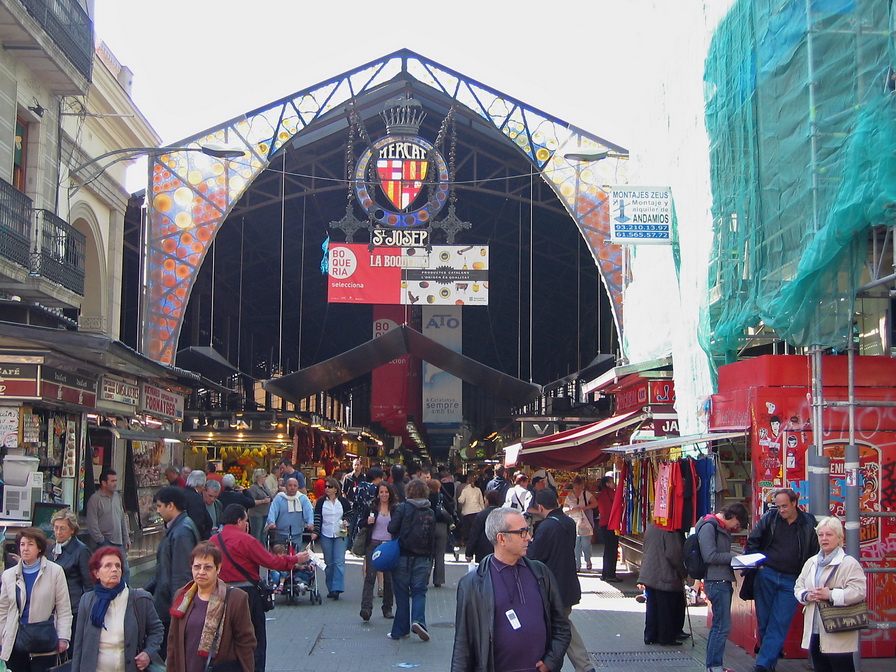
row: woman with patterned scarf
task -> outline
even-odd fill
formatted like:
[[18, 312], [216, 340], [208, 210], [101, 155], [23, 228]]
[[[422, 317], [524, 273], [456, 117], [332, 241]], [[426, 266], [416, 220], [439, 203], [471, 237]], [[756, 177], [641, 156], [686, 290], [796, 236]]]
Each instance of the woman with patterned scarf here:
[[91, 556], [88, 567], [96, 583], [93, 591], [84, 593], [80, 600], [75, 638], [72, 647], [72, 671], [120, 672], [146, 669], [151, 662], [161, 663], [158, 653], [163, 640], [164, 628], [158, 617], [150, 594], [142, 590], [129, 588], [123, 580], [123, 557], [120, 549], [112, 545], [98, 548]]
[[172, 617], [169, 633], [166, 669], [170, 672], [204, 672], [210, 657], [215, 672], [253, 672], [255, 666], [253, 653], [257, 642], [251, 620], [247, 594], [238, 588], [229, 588], [218, 576], [222, 560], [221, 549], [209, 542], [202, 542], [196, 546], [190, 556], [193, 581], [178, 591], [174, 598], [170, 612]]

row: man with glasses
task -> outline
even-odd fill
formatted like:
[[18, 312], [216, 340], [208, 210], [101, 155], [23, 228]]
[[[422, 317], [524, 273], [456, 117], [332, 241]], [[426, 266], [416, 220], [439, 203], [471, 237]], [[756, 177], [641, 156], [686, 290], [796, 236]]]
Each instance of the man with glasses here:
[[762, 553], [767, 557], [757, 572], [754, 588], [760, 643], [755, 665], [755, 672], [768, 672], [775, 668], [798, 603], [794, 595], [795, 582], [805, 562], [820, 551], [815, 530], [816, 521], [814, 517], [798, 508], [799, 495], [791, 488], [781, 488], [773, 493], [773, 506], [760, 520], [748, 538], [745, 553]]
[[451, 672], [512, 672], [518, 670], [536, 670], [540, 672], [559, 672], [571, 638], [569, 622], [555, 577], [543, 563], [526, 558], [530, 539], [529, 528], [521, 512], [508, 507], [493, 510], [486, 521], [486, 535], [494, 546], [494, 554], [487, 556], [476, 570], [465, 575], [458, 584], [455, 635], [451, 667]]
[[[241, 589], [248, 594], [250, 614], [257, 641], [255, 652], [255, 672], [264, 672], [266, 661], [266, 629], [263, 599], [256, 585], [260, 579], [260, 566], [283, 572], [288, 571], [298, 564], [308, 562], [309, 556], [307, 552], [302, 552], [295, 555], [276, 556], [269, 553], [257, 539], [249, 533], [249, 519], [247, 511], [241, 504], [230, 504], [224, 509], [221, 519], [222, 528], [220, 533], [212, 536], [210, 541], [222, 549], [223, 558], [219, 574], [219, 578], [231, 586]], [[238, 567], [244, 570], [244, 574]]]

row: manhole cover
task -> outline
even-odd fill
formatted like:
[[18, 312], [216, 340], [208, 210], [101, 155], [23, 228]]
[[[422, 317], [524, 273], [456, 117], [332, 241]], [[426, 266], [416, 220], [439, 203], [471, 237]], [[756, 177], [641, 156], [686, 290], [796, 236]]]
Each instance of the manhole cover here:
[[694, 658], [683, 652], [645, 651], [641, 652], [589, 652], [595, 663], [595, 668], [642, 668], [646, 666], [680, 667], [702, 667]]

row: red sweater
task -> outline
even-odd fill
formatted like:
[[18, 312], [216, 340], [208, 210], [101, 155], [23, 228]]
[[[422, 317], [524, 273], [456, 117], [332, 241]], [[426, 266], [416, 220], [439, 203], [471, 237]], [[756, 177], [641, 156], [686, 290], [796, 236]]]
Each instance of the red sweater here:
[[[255, 580], [260, 580], [259, 570], [260, 566], [279, 571], [289, 571], [297, 562], [297, 556], [293, 555], [276, 556], [268, 552], [260, 542], [254, 537], [233, 525], [225, 525], [221, 533], [212, 536], [210, 541], [221, 547], [219, 535], [222, 535], [228, 551], [234, 562], [238, 564]], [[223, 558], [219, 578], [227, 583], [246, 581], [246, 577], [239, 571], [222, 551]]]

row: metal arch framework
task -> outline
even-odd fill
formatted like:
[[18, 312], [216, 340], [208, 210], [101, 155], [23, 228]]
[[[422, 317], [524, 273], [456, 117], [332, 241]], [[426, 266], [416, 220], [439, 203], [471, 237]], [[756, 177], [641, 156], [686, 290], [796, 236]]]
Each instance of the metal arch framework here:
[[617, 332], [622, 330], [622, 248], [609, 242], [609, 216], [604, 184], [624, 179], [625, 162], [617, 157], [585, 164], [564, 159], [565, 152], [625, 151], [619, 147], [407, 50], [401, 50], [222, 124], [176, 144], [181, 147], [195, 147], [212, 142], [246, 150], [246, 158], [233, 161], [220, 160], [195, 151], [177, 151], [151, 158], [147, 194], [147, 232], [142, 309], [143, 319], [140, 351], [160, 363], [173, 364], [185, 312], [199, 269], [223, 221], [255, 178], [267, 168], [272, 157], [284, 144], [311, 128], [328, 113], [339, 114], [347, 103], [400, 77], [409, 78], [464, 106], [517, 148], [556, 194], [577, 225], [591, 252], [610, 300]]

